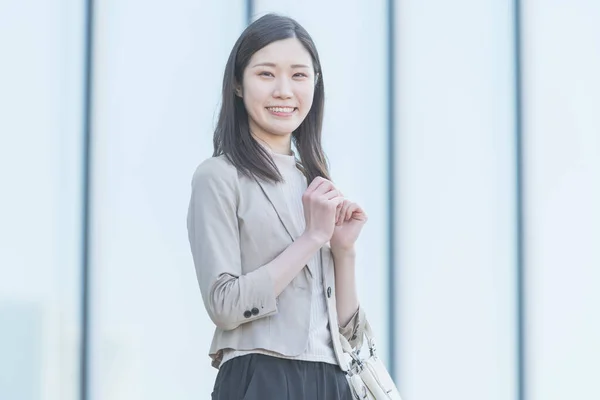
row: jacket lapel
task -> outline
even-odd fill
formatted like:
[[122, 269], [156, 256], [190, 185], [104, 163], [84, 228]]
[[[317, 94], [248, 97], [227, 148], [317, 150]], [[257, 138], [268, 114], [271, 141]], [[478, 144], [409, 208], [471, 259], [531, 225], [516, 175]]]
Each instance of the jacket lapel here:
[[[277, 214], [282, 224], [286, 230], [292, 241], [299, 237], [301, 233], [294, 222], [280, 188], [276, 185], [262, 180], [256, 177], [256, 180]], [[314, 277], [314, 270], [313, 272], [307, 264], [310, 275]]]

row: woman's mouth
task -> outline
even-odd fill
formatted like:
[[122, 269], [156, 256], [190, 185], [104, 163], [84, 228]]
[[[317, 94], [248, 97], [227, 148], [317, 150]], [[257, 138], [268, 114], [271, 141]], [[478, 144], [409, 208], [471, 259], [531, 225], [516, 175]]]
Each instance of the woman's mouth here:
[[297, 109], [296, 107], [266, 107], [267, 110], [272, 114], [278, 116], [289, 116], [293, 114]]

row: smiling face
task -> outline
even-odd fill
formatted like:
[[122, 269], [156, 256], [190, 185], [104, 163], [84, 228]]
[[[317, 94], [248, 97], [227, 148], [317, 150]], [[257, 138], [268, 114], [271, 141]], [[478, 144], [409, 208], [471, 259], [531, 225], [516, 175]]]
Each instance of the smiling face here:
[[290, 38], [273, 42], [253, 54], [243, 74], [243, 86], [240, 93], [249, 117], [249, 124], [252, 134], [270, 144], [277, 144], [277, 148], [281, 146], [282, 140], [289, 144], [291, 134], [302, 122], [310, 110], [312, 105], [315, 86], [315, 75], [311, 56], [298, 39]]

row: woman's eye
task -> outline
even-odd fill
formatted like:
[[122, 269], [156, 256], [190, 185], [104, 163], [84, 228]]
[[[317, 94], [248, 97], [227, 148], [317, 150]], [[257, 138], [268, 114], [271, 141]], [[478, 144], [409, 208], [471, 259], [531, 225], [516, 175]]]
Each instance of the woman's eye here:
[[273, 75], [272, 73], [265, 71], [262, 72], [258, 74], [261, 76], [263, 76], [272, 77]]
[[301, 77], [303, 78], [308, 76], [304, 73], [297, 73], [293, 76], [296, 77]]

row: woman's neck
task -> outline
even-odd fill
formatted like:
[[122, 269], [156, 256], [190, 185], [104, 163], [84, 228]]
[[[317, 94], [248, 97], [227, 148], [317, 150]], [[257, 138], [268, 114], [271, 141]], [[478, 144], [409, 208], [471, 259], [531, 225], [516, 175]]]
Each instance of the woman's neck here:
[[293, 155], [291, 148], [291, 134], [283, 136], [277, 136], [272, 138], [266, 139], [253, 134], [252, 134], [258, 143], [269, 149], [273, 153], [285, 155]]

